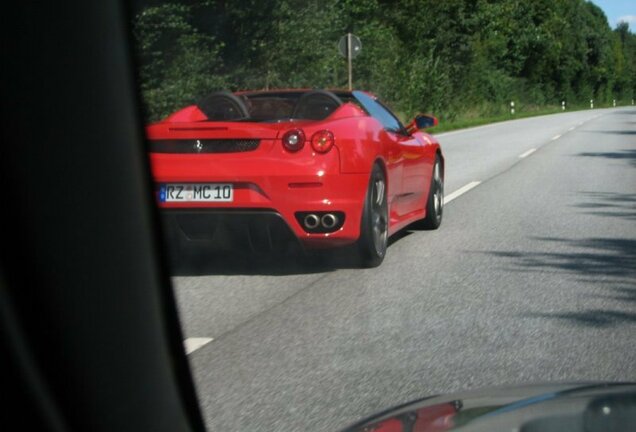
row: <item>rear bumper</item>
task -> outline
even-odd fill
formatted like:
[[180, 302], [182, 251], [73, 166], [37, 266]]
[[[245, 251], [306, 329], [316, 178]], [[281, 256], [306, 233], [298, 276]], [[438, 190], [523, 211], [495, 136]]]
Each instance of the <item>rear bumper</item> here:
[[[290, 176], [276, 175], [264, 177], [256, 176], [245, 176], [231, 180], [215, 177], [204, 181], [232, 183], [234, 188], [234, 201], [230, 203], [159, 203], [170, 230], [175, 230], [186, 239], [192, 241], [206, 241], [223, 246], [239, 242], [251, 247], [258, 243], [259, 247], [263, 242], [272, 244], [276, 248], [278, 240], [284, 243], [289, 235], [299, 240], [303, 247], [312, 249], [348, 245], [359, 239], [362, 210], [368, 183], [368, 174], [323, 174], [319, 176]], [[297, 216], [297, 212], [344, 212], [344, 224], [332, 233], [311, 233], [306, 230]], [[158, 186], [163, 182], [156, 179]]]
[[217, 251], [240, 249], [250, 250], [255, 252], [284, 251], [288, 249], [291, 243], [297, 243], [297, 239], [281, 216], [276, 212], [269, 210], [220, 210], [198, 209], [170, 209], [162, 211], [162, 216], [164, 227], [171, 241], [176, 244], [189, 243], [202, 244]]

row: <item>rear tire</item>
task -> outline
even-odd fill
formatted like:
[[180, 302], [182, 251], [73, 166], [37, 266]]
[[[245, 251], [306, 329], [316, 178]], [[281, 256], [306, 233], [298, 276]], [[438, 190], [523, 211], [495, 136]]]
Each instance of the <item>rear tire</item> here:
[[431, 178], [431, 183], [429, 191], [429, 195], [426, 204], [426, 217], [420, 222], [421, 228], [431, 230], [437, 229], [441, 225], [443, 213], [444, 201], [444, 188], [442, 172], [442, 165], [440, 156], [436, 154], [435, 164], [433, 170], [433, 174]]
[[367, 192], [365, 199], [361, 224], [361, 233], [357, 245], [361, 266], [365, 268], [370, 268], [379, 266], [382, 262], [386, 254], [388, 243], [388, 209], [386, 179], [382, 168], [376, 164], [373, 167]]

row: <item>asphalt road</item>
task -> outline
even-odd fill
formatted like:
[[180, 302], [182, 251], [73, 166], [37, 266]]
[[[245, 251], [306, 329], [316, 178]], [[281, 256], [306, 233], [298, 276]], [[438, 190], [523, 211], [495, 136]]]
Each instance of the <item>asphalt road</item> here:
[[426, 395], [507, 384], [571, 380], [636, 380], [636, 107], [585, 111], [526, 119], [438, 135], [447, 159], [446, 195], [470, 183], [478, 185], [447, 204], [442, 227], [436, 231], [405, 231], [394, 238], [382, 267], [366, 270], [351, 268], [345, 255], [314, 266], [289, 258], [266, 263], [246, 257], [199, 257], [205, 264], [173, 278], [186, 337], [214, 338], [190, 354], [200, 401], [210, 431], [337, 430], [378, 411]]

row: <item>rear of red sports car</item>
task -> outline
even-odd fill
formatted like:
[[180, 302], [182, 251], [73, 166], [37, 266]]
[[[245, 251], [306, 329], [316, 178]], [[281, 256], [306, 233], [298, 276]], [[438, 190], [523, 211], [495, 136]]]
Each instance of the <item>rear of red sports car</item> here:
[[[314, 92], [314, 98], [307, 92], [263, 92], [237, 96], [220, 94], [214, 95], [207, 113], [203, 104], [190, 106], [147, 128], [147, 134], [150, 141], [151, 164], [156, 186], [157, 199], [172, 228], [190, 240], [208, 240], [217, 245], [245, 241], [258, 250], [274, 246], [289, 230], [307, 247], [338, 246], [355, 242], [359, 237], [361, 213], [369, 179], [369, 170], [345, 173], [341, 167], [339, 140], [352, 139], [352, 132], [366, 115], [356, 104], [338, 103], [321, 92]], [[241, 98], [248, 110], [248, 117], [232, 104], [235, 98]], [[299, 101], [306, 106], [298, 106]]]
[[231, 93], [217, 92], [147, 128], [152, 170], [156, 187], [156, 197], [166, 221], [169, 233], [179, 241], [201, 242], [217, 248], [233, 248], [240, 244], [261, 252], [286, 249], [290, 239], [310, 249], [347, 245], [358, 241], [365, 266], [378, 265], [384, 257], [388, 235], [407, 224], [424, 217], [437, 144], [418, 133], [391, 133], [368, 111], [381, 108], [367, 93], [312, 90]]

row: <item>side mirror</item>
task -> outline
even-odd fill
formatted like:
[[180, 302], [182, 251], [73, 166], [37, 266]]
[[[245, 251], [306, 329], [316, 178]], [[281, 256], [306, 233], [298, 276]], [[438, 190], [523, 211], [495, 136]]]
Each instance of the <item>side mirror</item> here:
[[437, 118], [431, 115], [423, 114], [418, 114], [413, 120], [406, 128], [409, 133], [413, 133], [419, 130], [437, 126], [439, 123]]

